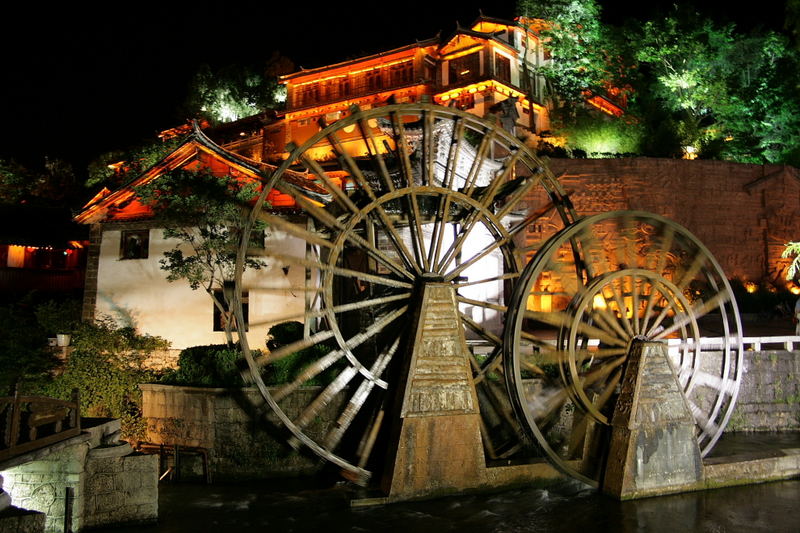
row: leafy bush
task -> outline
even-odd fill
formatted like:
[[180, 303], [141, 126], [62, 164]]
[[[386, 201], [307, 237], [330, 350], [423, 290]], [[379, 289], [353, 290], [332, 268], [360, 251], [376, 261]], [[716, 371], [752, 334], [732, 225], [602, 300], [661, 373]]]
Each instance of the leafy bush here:
[[[292, 382], [308, 366], [329, 353], [331, 349], [327, 344], [317, 344], [288, 355], [276, 361], [266, 369], [265, 382], [269, 385], [277, 385]], [[274, 326], [268, 331], [267, 346], [271, 351], [303, 339], [303, 324], [299, 322], [284, 322]], [[327, 385], [334, 379], [343, 363], [338, 362], [304, 383], [307, 385]]]
[[244, 384], [236, 364], [237, 360], [241, 357], [241, 352], [237, 349], [233, 349], [224, 344], [215, 345], [199, 346], [187, 348], [181, 351], [178, 362], [178, 369], [171, 371], [162, 377], [161, 383], [176, 385], [210, 387], [242, 387]]
[[13, 393], [13, 387], [18, 383], [24, 386], [44, 377], [57, 366], [57, 361], [51, 352], [46, 349], [46, 334], [37, 321], [32, 308], [23, 304], [0, 306], [0, 369], [0, 396]]
[[744, 282], [733, 278], [730, 282], [740, 313], [746, 313], [759, 314], [763, 316], [777, 316], [790, 315], [797, 297], [785, 289], [778, 290], [772, 284], [756, 284], [752, 282]]
[[144, 437], [145, 423], [141, 416], [141, 392], [137, 386], [141, 383], [152, 381], [155, 375], [143, 367], [144, 360], [152, 351], [168, 347], [168, 342], [161, 338], [138, 334], [131, 328], [118, 328], [112, 319], [107, 318], [91, 324], [85, 323], [78, 326], [74, 333], [73, 350], [61, 374], [38, 386], [37, 393], [57, 398], [68, 399], [73, 388], [77, 388], [80, 394], [81, 414], [87, 416], [121, 418], [123, 437], [130, 440], [140, 440]]
[[563, 123], [556, 133], [567, 138], [569, 147], [574, 151], [580, 151], [593, 158], [614, 156], [625, 154], [639, 154], [643, 135], [643, 129], [639, 124], [621, 119], [605, 117], [596, 112], [592, 113], [581, 113], [572, 119]]
[[52, 300], [37, 306], [34, 312], [37, 320], [48, 336], [53, 336], [57, 334], [69, 334], [79, 326], [81, 315], [81, 302], [77, 300], [68, 300], [60, 301]]

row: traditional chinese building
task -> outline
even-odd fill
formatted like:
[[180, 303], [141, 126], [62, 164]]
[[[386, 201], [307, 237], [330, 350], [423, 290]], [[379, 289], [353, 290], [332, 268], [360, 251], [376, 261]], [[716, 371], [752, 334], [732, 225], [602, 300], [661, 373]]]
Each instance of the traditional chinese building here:
[[[301, 71], [280, 77], [287, 90], [286, 110], [259, 122], [255, 116], [226, 126], [211, 136], [226, 148], [256, 161], [282, 159], [287, 142], [301, 143], [320, 129], [320, 121], [329, 124], [347, 115], [353, 105], [368, 109], [392, 101], [398, 103], [425, 101], [458, 108], [484, 117], [495, 116], [507, 130], [535, 145], [539, 134], [550, 129], [549, 107], [554, 97], [547, 94], [545, 79], [536, 70], [552, 60], [538, 32], [545, 25], [544, 21], [526, 20], [507, 21], [481, 16], [468, 28], [458, 27], [453, 34], [445, 38], [436, 37], [399, 48], [331, 65]], [[626, 102], [624, 93], [611, 89], [606, 95], [587, 94], [587, 104], [611, 116], [622, 116]]]

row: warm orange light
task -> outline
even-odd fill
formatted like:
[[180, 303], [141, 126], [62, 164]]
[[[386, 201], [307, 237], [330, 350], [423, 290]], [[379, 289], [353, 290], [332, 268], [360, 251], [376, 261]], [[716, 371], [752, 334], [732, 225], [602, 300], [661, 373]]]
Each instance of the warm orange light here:
[[541, 294], [540, 308], [542, 312], [552, 312], [552, 294], [547, 293], [542, 295]]
[[527, 99], [525, 94], [506, 85], [495, 80], [490, 80], [468, 85], [461, 88], [434, 95], [434, 101], [443, 102], [452, 99], [458, 98], [459, 95], [465, 92], [470, 93], [490, 89], [501, 94], [513, 97], [517, 97], [519, 105], [527, 106], [532, 105], [535, 110], [541, 112], [546, 108], [534, 102], [531, 102]]
[[595, 95], [587, 98], [587, 102], [594, 107], [603, 112], [612, 116], [621, 117], [625, 112], [619, 107], [605, 99], [599, 96]]
[[750, 281], [746, 281], [745, 283], [744, 281], [744, 286], [747, 292], [752, 294], [756, 292], [759, 286], [755, 283]]
[[24, 266], [25, 248], [24, 246], [16, 245], [10, 245], [8, 248], [6, 266], [10, 267], [19, 268]]
[[[414, 58], [403, 58], [403, 59], [381, 63], [377, 63], [377, 59], [367, 63], [368, 66], [353, 70], [347, 70], [346, 72], [320, 77], [316, 77], [303, 82], [296, 83], [295, 86], [303, 86], [314, 83], [335, 79], [345, 78], [345, 77], [379, 69], [384, 69], [392, 66], [411, 62]], [[287, 81], [283, 81], [283, 83], [290, 83]]]
[[593, 309], [599, 310], [603, 310], [607, 309], [607, 305], [605, 299], [602, 294], [596, 294], [593, 298]]
[[800, 287], [795, 286], [790, 288], [790, 292], [795, 295], [800, 295]]
[[483, 48], [483, 44], [477, 44], [477, 45], [470, 47], [466, 49], [455, 52], [442, 56], [441, 60], [451, 60], [459, 58], [473, 53], [478, 51]]

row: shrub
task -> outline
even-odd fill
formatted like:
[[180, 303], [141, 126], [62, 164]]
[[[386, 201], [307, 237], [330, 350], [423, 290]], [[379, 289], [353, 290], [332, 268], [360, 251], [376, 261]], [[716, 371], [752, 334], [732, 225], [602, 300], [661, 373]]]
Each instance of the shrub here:
[[[321, 343], [288, 355], [276, 361], [266, 369], [265, 382], [269, 385], [277, 385], [292, 382], [306, 367], [329, 353], [331, 349], [327, 344]], [[266, 345], [271, 351], [298, 341], [303, 338], [303, 324], [299, 322], [284, 322], [274, 326], [269, 330]], [[307, 385], [327, 385], [334, 379], [343, 363], [338, 362], [305, 383]]]
[[118, 328], [112, 320], [107, 318], [91, 324], [80, 324], [74, 332], [73, 350], [61, 374], [38, 387], [37, 393], [67, 400], [73, 388], [77, 388], [80, 394], [81, 414], [86, 416], [121, 418], [123, 439], [140, 440], [144, 437], [145, 423], [141, 416], [141, 392], [137, 386], [141, 383], [152, 381], [155, 375], [143, 367], [143, 362], [152, 351], [168, 347], [168, 342], [161, 338], [138, 334], [131, 328]]
[[57, 366], [58, 362], [50, 351], [46, 349], [46, 336], [45, 332], [38, 323], [31, 308], [25, 305], [18, 305], [0, 306], [0, 363], [0, 396], [7, 394], [13, 394], [13, 389], [16, 383], [30, 389], [31, 383], [44, 378]]
[[241, 356], [241, 352], [224, 344], [216, 345], [198, 346], [187, 348], [181, 351], [178, 362], [178, 369], [168, 373], [161, 379], [162, 383], [175, 385], [209, 387], [242, 387], [244, 384], [236, 363]]
[[54, 336], [57, 334], [68, 334], [75, 330], [80, 324], [81, 310], [81, 302], [76, 300], [69, 300], [59, 301], [51, 300], [37, 306], [34, 311], [37, 321], [44, 330], [47, 335]]

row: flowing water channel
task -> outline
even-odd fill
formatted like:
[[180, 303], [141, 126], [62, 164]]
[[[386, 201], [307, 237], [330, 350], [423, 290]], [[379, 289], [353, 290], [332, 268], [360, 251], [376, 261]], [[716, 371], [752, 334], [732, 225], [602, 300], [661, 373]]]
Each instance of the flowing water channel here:
[[[186, 484], [162, 485], [160, 489], [160, 518], [159, 525], [109, 529], [104, 531], [153, 533], [242, 532], [408, 532], [433, 533], [456, 532], [538, 533], [567, 532], [593, 533], [598, 532], [644, 533], [703, 532], [712, 533], [745, 532], [800, 533], [800, 479], [622, 502], [608, 498], [576, 482], [564, 481], [545, 487], [533, 487], [490, 494], [461, 496], [429, 501], [350, 509], [349, 502], [354, 493], [342, 484], [329, 488], [320, 488], [315, 480], [290, 479], [257, 483], [201, 485]], [[761, 435], [723, 439], [714, 454], [751, 453], [755, 450], [800, 447], [800, 435]]]

